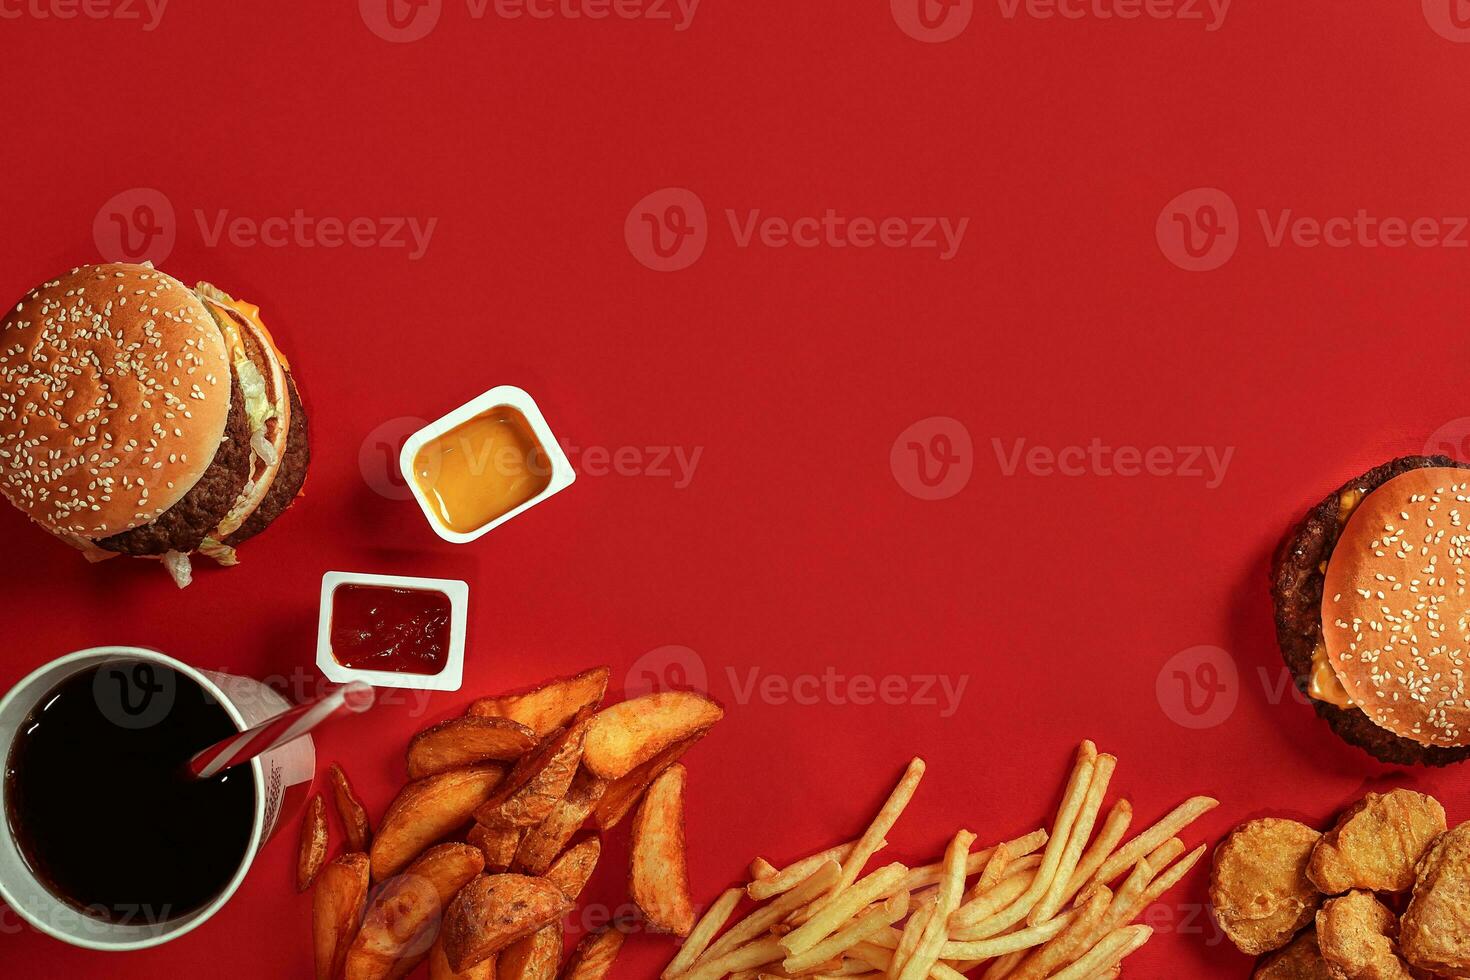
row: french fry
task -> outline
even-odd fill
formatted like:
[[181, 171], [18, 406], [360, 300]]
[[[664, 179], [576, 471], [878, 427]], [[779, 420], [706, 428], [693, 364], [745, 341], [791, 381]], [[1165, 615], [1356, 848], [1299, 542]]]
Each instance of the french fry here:
[[1052, 940], [1039, 948], [1033, 949], [1009, 975], [1012, 980], [1040, 980], [1077, 959], [1095, 943], [1094, 930], [1105, 917], [1113, 897], [1107, 887], [1099, 886], [1078, 910], [1066, 928]]
[[787, 915], [823, 894], [835, 883], [840, 874], [840, 866], [834, 861], [828, 860], [815, 870], [808, 878], [795, 888], [779, 896], [768, 905], [753, 912], [735, 925], [723, 936], [714, 942], [698, 962], [702, 964], [751, 941], [782, 921]]
[[863, 913], [843, 928], [804, 953], [786, 958], [781, 965], [783, 969], [789, 976], [799, 976], [841, 955], [879, 930], [890, 926], [909, 913], [909, 895], [905, 892], [898, 892], [883, 903]]
[[756, 857], [751, 863], [748, 870], [748, 874], [752, 881], [759, 881], [777, 876], [778, 869], [763, 857]]
[[518, 762], [495, 793], [474, 812], [475, 821], [493, 829], [505, 829], [531, 827], [544, 821], [565, 796], [582, 758], [587, 722], [581, 721], [550, 737]]
[[[912, 868], [905, 884], [908, 890], [912, 891], [938, 882], [942, 878], [943, 861]], [[999, 846], [1007, 847], [1011, 858], [1030, 856], [1036, 849], [1045, 845], [1047, 838], [1046, 831], [1037, 831]], [[967, 876], [979, 874], [994, 855], [996, 848], [987, 848], [971, 853], [967, 859]]]
[[842, 874], [833, 890], [831, 899], [836, 899], [855, 882], [862, 869], [877, 851], [888, 833], [905, 810], [925, 772], [926, 766], [922, 759], [914, 758], [909, 764], [903, 776], [842, 867]]
[[462, 717], [449, 720], [421, 731], [411, 739], [407, 753], [407, 766], [410, 779], [418, 779], [449, 770], [492, 761], [506, 762], [518, 759], [536, 746], [537, 738], [531, 729], [517, 722], [502, 718]]
[[442, 773], [408, 784], [388, 808], [371, 847], [372, 872], [375, 880], [382, 881], [394, 876], [433, 844], [464, 826], [473, 812], [489, 798], [504, 776], [501, 767], [489, 765]]
[[555, 805], [550, 815], [539, 824], [528, 829], [520, 843], [511, 866], [512, 870], [531, 875], [542, 875], [581, 827], [601, 796], [607, 783], [581, 769], [574, 777], [563, 799]]
[[675, 958], [663, 972], [660, 977], [667, 980], [688, 970], [700, 957], [725, 925], [745, 894], [743, 888], [726, 889], [699, 920], [681, 947]]
[[1001, 956], [990, 965], [982, 976], [981, 980], [1003, 980], [1009, 976], [1026, 956], [1030, 954], [1028, 950], [1023, 950]]
[[[762, 901], [777, 896], [801, 884], [818, 868], [830, 861], [840, 863], [845, 861], [859, 841], [853, 841], [814, 853], [778, 871], [774, 876], [751, 883], [746, 890], [751, 900]], [[880, 846], [886, 846], [888, 842], [882, 841]]]
[[337, 980], [341, 975], [348, 951], [355, 937], [365, 909], [370, 881], [369, 859], [364, 853], [349, 853], [339, 857], [325, 866], [317, 877], [313, 898], [313, 928], [316, 980]]
[[371, 842], [371, 828], [367, 813], [341, 766], [335, 763], [328, 768], [328, 775], [332, 788], [334, 803], [346, 833], [349, 851], [366, 852]]
[[458, 973], [451, 969], [443, 949], [442, 931], [436, 938], [429, 957], [429, 980], [497, 980], [497, 968], [495, 956]]
[[872, 873], [826, 903], [805, 923], [781, 939], [786, 955], [797, 955], [811, 948], [871, 903], [885, 899], [897, 890], [908, 870], [903, 864], [894, 863]]
[[693, 692], [671, 691], [646, 695], [605, 708], [592, 717], [587, 733], [584, 763], [593, 774], [609, 780], [619, 779], [673, 745], [709, 729], [724, 716], [724, 708], [708, 697]]
[[1106, 937], [1088, 953], [1066, 968], [1052, 975], [1051, 980], [1087, 980], [1095, 976], [1104, 975], [1124, 959], [1148, 942], [1153, 930], [1147, 926], [1132, 926], [1117, 931]]
[[325, 862], [329, 841], [329, 834], [324, 802], [319, 794], [312, 797], [305, 813], [301, 830], [296, 875], [297, 892], [303, 893], [310, 889]]
[[574, 949], [561, 976], [561, 980], [603, 980], [609, 973], [624, 944], [625, 934], [616, 928], [610, 928], [587, 933]]
[[702, 962], [683, 976], [682, 980], [716, 980], [738, 972], [776, 962], [784, 958], [785, 950], [775, 938], [767, 938], [741, 946], [707, 962]]
[[948, 960], [972, 960], [981, 961], [1024, 951], [1045, 943], [1056, 937], [1071, 921], [1077, 913], [1073, 911], [1067, 911], [1039, 926], [1030, 927], [985, 940], [973, 941], [946, 941], [942, 947], [941, 958]]
[[452, 902], [444, 917], [444, 949], [451, 969], [462, 972], [500, 952], [518, 940], [534, 933], [558, 920], [572, 905], [572, 901], [555, 885], [542, 879], [512, 874], [483, 876], [468, 884]]
[[1008, 907], [992, 915], [982, 922], [973, 923], [973, 913], [960, 921], [967, 923], [967, 938], [980, 939], [999, 934], [1025, 919], [1047, 891], [1059, 868], [1073, 828], [1081, 809], [1097, 756], [1096, 747], [1091, 741], [1084, 741], [1080, 747], [1041, 865], [1027, 890]]
[[568, 726], [577, 715], [587, 709], [599, 707], [603, 700], [610, 675], [610, 667], [599, 667], [573, 676], [544, 683], [524, 693], [479, 699], [471, 704], [467, 715], [474, 717], [494, 717], [508, 719], [529, 727], [540, 740], [558, 729]]
[[1031, 889], [1037, 873], [1033, 871], [1008, 876], [992, 889], [970, 900], [955, 913], [950, 922], [953, 938], [969, 940], [983, 939], [998, 934], [987, 927], [988, 920], [1000, 911], [1009, 907]]
[[531, 935], [515, 941], [498, 954], [497, 973], [489, 980], [555, 980], [563, 951], [563, 927], [559, 921], [543, 927]]
[[601, 853], [601, 839], [595, 836], [589, 836], [571, 847], [558, 857], [546, 871], [543, 877], [561, 890], [569, 899], [576, 900], [590, 878], [600, 859]]
[[633, 900], [653, 930], [687, 937], [694, 925], [695, 911], [688, 880], [684, 817], [684, 797], [686, 771], [682, 765], [674, 763], [649, 788], [633, 820], [630, 887]]
[[668, 747], [653, 758], [608, 785], [593, 813], [593, 819], [599, 828], [605, 831], [612, 829], [628, 814], [639, 801], [649, 785], [670, 765], [677, 761], [694, 745], [703, 738], [705, 733], [701, 732]]
[[1218, 801], [1210, 797], [1199, 796], [1191, 798], [1173, 810], [1156, 824], [1136, 837], [1116, 852], [1100, 867], [1091, 880], [1090, 884], [1110, 884], [1141, 859], [1203, 815], [1218, 806]]
[[921, 939], [910, 957], [902, 965], [898, 980], [925, 980], [939, 959], [942, 948], [949, 934], [948, 920], [959, 906], [964, 893], [968, 854], [976, 838], [973, 833], [962, 830], [955, 836], [946, 853], [944, 877], [941, 882], [932, 917], [923, 930]]
[[485, 856], [487, 872], [500, 873], [508, 870], [519, 847], [525, 831], [519, 828], [492, 829], [476, 822], [471, 828], [466, 836], [466, 842], [481, 849]]
[[[892, 967], [892, 952], [868, 942], [858, 944], [848, 951], [849, 957], [862, 963], [885, 975]], [[930, 980], [965, 980], [964, 975], [944, 963], [937, 963], [929, 975]]]
[[1064, 895], [1064, 905], [1071, 903], [1106, 860], [1111, 857], [1126, 834], [1132, 818], [1132, 807], [1128, 800], [1119, 800], [1112, 807], [1099, 834], [1087, 850], [1072, 875]]
[[345, 980], [382, 980], [405, 975], [428, 956], [437, 934], [443, 911], [457, 893], [474, 879], [483, 870], [483, 855], [470, 845], [449, 843], [430, 849], [381, 889], [368, 908], [361, 928], [347, 953], [344, 971]]
[[1052, 919], [1065, 904], [1071, 877], [1079, 865], [1084, 849], [1090, 840], [1117, 762], [1116, 756], [1102, 754], [1097, 757], [1092, 769], [1086, 794], [1057, 868], [1046, 892], [1028, 915], [1027, 924], [1035, 926]]
[[1201, 845], [1157, 876], [1150, 884], [1148, 889], [1135, 916], [1162, 897], [1165, 893], [1171, 889], [1195, 866], [1205, 853], [1207, 849], [1206, 845]]
[[921, 906], [909, 919], [900, 933], [898, 944], [894, 948], [888, 968], [888, 975], [895, 980], [901, 976], [902, 971], [917, 949], [930, 922], [935, 917], [935, 902], [931, 901]]
[[1154, 867], [1149, 858], [1143, 858], [1134, 868], [1114, 895], [1106, 914], [1094, 926], [1084, 947], [1089, 949], [1098, 943], [1101, 939], [1132, 919], [1136, 913], [1129, 912], [1141, 900], [1155, 874]]

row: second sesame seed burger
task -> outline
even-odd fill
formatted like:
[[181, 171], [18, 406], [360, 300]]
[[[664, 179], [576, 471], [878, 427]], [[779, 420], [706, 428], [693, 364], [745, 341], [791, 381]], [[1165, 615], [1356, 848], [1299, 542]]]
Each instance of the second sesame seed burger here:
[[1386, 763], [1442, 766], [1470, 759], [1470, 524], [1470, 465], [1444, 456], [1412, 456], [1388, 462], [1351, 481], [1313, 508], [1282, 544], [1273, 566], [1272, 586], [1279, 646], [1298, 686], [1337, 735]]
[[195, 289], [147, 265], [108, 264], [79, 268], [28, 293], [0, 323], [0, 492], [37, 523], [98, 561], [119, 554], [161, 559], [182, 588], [191, 578], [189, 555], [198, 550], [227, 565], [237, 562], [235, 547], [270, 525], [300, 494], [309, 462], [306, 417], [289, 368], [260, 319], [258, 310], [203, 282]]

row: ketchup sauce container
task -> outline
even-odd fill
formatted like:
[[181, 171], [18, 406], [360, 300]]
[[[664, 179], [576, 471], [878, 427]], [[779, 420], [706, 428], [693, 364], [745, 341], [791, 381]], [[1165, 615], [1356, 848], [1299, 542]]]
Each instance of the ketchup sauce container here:
[[317, 666], [333, 682], [361, 681], [373, 686], [446, 691], [457, 691], [462, 685], [469, 588], [464, 581], [328, 571], [323, 577], [317, 647]]

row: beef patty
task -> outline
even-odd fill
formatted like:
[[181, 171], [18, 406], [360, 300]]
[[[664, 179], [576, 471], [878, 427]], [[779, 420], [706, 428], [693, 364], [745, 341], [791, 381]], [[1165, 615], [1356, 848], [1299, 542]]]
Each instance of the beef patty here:
[[233, 547], [262, 532], [287, 509], [292, 505], [305, 482], [310, 459], [307, 417], [293, 378], [288, 373], [286, 377], [290, 403], [290, 423], [287, 434], [287, 442], [280, 466], [266, 495], [259, 505], [234, 533], [225, 539], [224, 543]]
[[170, 551], [193, 552], [227, 514], [243, 490], [251, 472], [251, 455], [249, 422], [239, 384], [232, 379], [230, 411], [224, 435], [211, 465], [191, 490], [179, 501], [151, 523], [96, 541], [98, 546], [107, 550], [135, 556], [160, 556]]
[[[1470, 469], [1470, 465], [1445, 456], [1406, 456], [1381, 465], [1347, 483], [1316, 505], [1286, 537], [1274, 557], [1271, 577], [1278, 645], [1300, 691], [1309, 693], [1314, 652], [1322, 640], [1321, 606], [1326, 567], [1347, 518], [1341, 516], [1342, 495], [1355, 491], [1365, 496], [1392, 478], [1417, 468], [1436, 467]], [[1377, 726], [1363, 711], [1312, 699], [1313, 707], [1338, 736], [1388, 764], [1442, 766], [1470, 760], [1470, 747], [1452, 748], [1423, 745]]]

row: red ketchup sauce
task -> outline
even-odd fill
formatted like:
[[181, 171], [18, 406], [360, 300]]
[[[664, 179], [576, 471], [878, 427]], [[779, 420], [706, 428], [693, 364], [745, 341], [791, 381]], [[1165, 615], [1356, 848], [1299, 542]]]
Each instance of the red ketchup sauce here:
[[358, 669], [427, 675], [439, 674], [448, 663], [451, 605], [449, 597], [441, 592], [377, 586], [343, 585], [334, 589], [331, 625], [332, 656], [344, 666]]

